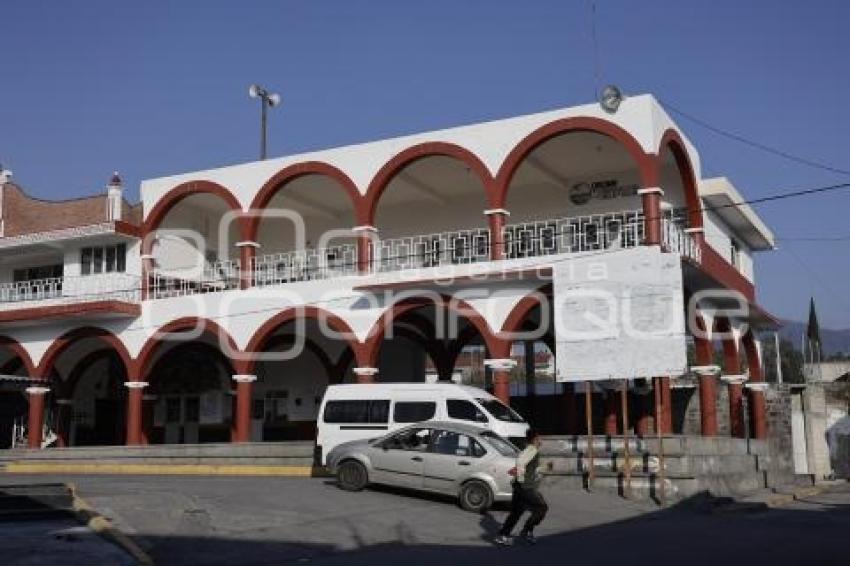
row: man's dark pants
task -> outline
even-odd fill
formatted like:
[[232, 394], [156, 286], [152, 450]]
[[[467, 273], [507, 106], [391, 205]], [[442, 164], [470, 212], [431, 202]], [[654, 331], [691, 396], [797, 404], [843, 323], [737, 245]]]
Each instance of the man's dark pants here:
[[524, 487], [517, 483], [514, 483], [511, 504], [511, 511], [499, 532], [500, 535], [508, 536], [516, 525], [524, 511], [529, 510], [531, 513], [524, 526], [521, 532], [526, 533], [532, 531], [544, 518], [548, 510], [548, 506], [540, 493], [536, 488], [530, 487]]

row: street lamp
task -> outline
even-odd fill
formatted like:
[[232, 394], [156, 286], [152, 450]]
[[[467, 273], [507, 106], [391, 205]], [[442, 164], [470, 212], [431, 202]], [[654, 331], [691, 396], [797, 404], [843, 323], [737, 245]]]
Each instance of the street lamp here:
[[281, 103], [281, 99], [280, 94], [272, 93], [258, 85], [254, 84], [249, 87], [249, 96], [252, 98], [259, 98], [261, 102], [261, 131], [260, 154], [260, 160], [266, 159], [267, 118], [267, 108], [276, 106]]

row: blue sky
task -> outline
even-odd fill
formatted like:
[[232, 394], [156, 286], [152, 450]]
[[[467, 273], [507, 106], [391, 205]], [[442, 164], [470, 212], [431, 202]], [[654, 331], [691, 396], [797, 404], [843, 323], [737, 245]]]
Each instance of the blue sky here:
[[[589, 102], [595, 91], [588, 0], [540, 2], [454, 1], [295, 2], [42, 2], [4, 1], [0, 84], [0, 159], [33, 195], [60, 199], [100, 191], [113, 168], [121, 171], [135, 199], [140, 179], [255, 159], [257, 150], [257, 106], [246, 95], [246, 86], [257, 81], [283, 94], [284, 106], [273, 113], [268, 153], [273, 156]], [[794, 153], [850, 170], [850, 111], [847, 104], [850, 3], [843, 1], [774, 2], [770, 1], [640, 2], [597, 0], [597, 29], [602, 83], [616, 83], [630, 93], [650, 92], [712, 124]], [[845, 291], [850, 275], [850, 241], [812, 242], [782, 240], [780, 250], [758, 257], [758, 300], [777, 315], [804, 320], [810, 294], [816, 298], [823, 326], [850, 327], [850, 297]], [[804, 167], [738, 144], [676, 118], [700, 150], [706, 175], [727, 175], [750, 199], [796, 188], [847, 182], [849, 177]], [[850, 190], [763, 205], [757, 209], [781, 238], [849, 236]]]

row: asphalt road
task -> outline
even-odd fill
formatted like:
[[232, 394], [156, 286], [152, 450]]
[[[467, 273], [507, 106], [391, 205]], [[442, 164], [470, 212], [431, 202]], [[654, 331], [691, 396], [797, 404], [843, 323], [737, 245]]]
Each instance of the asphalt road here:
[[330, 480], [290, 478], [161, 477], [66, 477], [53, 479], [74, 482], [85, 499], [139, 542], [159, 564], [283, 564], [291, 562], [319, 564], [465, 564], [561, 563], [676, 564], [849, 564], [850, 550], [845, 541], [850, 529], [850, 485], [844, 485], [804, 502], [795, 502], [780, 510], [730, 514], [709, 514], [685, 505], [660, 511], [650, 504], [626, 501], [612, 496], [561, 490], [545, 490], [551, 513], [537, 531], [539, 542], [534, 548], [518, 544], [510, 548], [496, 548], [489, 542], [507, 511], [500, 509], [482, 517], [462, 511], [451, 500], [386, 490], [369, 490], [359, 493], [341, 492]]

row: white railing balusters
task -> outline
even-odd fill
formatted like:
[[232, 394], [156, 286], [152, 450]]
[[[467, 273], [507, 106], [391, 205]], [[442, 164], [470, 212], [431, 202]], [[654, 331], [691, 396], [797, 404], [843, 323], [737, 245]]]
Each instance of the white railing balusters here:
[[353, 244], [341, 244], [341, 245], [322, 248], [314, 248], [264, 255], [255, 259], [253, 272], [255, 284], [259, 286], [278, 285], [293, 282], [323, 279], [357, 273], [357, 247]]
[[30, 303], [42, 302], [50, 304], [80, 303], [107, 300], [118, 300], [137, 303], [140, 299], [140, 277], [124, 273], [104, 273], [85, 276], [68, 276], [7, 283], [0, 283], [0, 309], [5, 310], [19, 307], [19, 303], [28, 303], [28, 306], [38, 306]]

